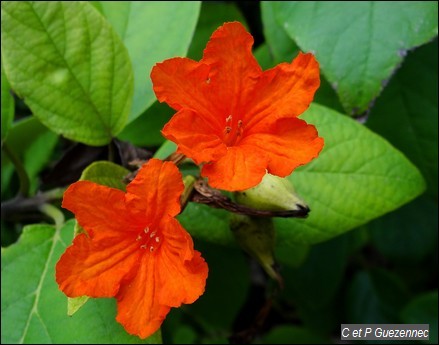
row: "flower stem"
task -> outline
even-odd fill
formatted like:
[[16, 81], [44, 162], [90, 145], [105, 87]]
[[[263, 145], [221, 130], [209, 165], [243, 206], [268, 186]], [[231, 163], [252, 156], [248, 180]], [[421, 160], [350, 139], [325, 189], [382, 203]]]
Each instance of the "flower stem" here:
[[46, 203], [39, 206], [39, 210], [44, 214], [53, 219], [55, 224], [56, 229], [58, 230], [63, 226], [64, 222], [64, 216], [62, 212], [56, 207], [50, 204]]
[[115, 146], [112, 141], [108, 145], [108, 159], [110, 162], [114, 162], [115, 160]]

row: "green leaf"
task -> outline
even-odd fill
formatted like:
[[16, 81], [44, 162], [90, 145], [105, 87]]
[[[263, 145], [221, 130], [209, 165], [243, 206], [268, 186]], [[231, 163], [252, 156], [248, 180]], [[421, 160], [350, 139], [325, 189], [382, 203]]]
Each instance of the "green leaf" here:
[[130, 56], [134, 72], [134, 99], [128, 122], [132, 121], [143, 113], [156, 99], [152, 89], [152, 84], [149, 76], [152, 68], [157, 62], [177, 56], [185, 56], [188, 50], [199, 14], [200, 1], [180, 2], [173, 2], [172, 5], [156, 1], [99, 1], [94, 4], [108, 20], [119, 35], [126, 47]]
[[271, 53], [267, 44], [265, 43], [264, 43], [260, 45], [254, 50], [254, 55], [262, 69], [265, 70], [270, 68], [274, 65], [274, 61]]
[[425, 293], [418, 296], [405, 306], [401, 313], [401, 318], [404, 323], [411, 324], [429, 324], [430, 326], [429, 339], [428, 343], [437, 344], [438, 342], [438, 291], [436, 291]]
[[66, 343], [82, 343], [87, 344], [97, 343], [120, 344], [149, 343], [161, 343], [160, 331], [143, 341], [136, 337], [128, 335], [120, 324], [115, 321], [116, 308], [114, 300], [104, 299], [93, 299], [71, 318], [66, 315], [66, 298], [59, 289], [54, 279], [55, 264], [72, 239], [74, 222], [70, 221], [58, 231], [51, 225], [31, 225], [24, 228], [23, 234], [17, 243], [7, 248], [2, 250], [1, 268], [2, 272], [1, 289], [1, 302], [2, 314], [1, 343], [32, 343], [36, 344], [49, 343], [55, 344]]
[[380, 93], [385, 83], [403, 59], [407, 50], [426, 43], [438, 34], [438, 3], [432, 1], [416, 2], [418, 1], [404, 2], [404, 6], [396, 6], [390, 2], [363, 1], [358, 3], [351, 2], [345, 3], [331, 1], [327, 2], [296, 1], [298, 2], [273, 2], [273, 10], [275, 18], [302, 50], [314, 52], [326, 77], [336, 90], [344, 107], [348, 113], [356, 115], [361, 114], [369, 108], [372, 102]]
[[275, 219], [279, 242], [290, 243], [315, 243], [326, 240], [366, 223], [371, 220], [398, 208], [422, 193], [425, 187], [425, 182], [416, 167], [386, 141], [357, 122], [325, 107], [313, 105], [301, 118], [315, 125], [320, 135], [325, 141], [325, 146], [319, 156], [310, 163], [297, 169], [289, 177], [301, 197], [307, 202], [311, 209], [309, 217], [305, 219]]
[[165, 159], [171, 154], [176, 151], [177, 147], [177, 146], [174, 142], [167, 140], [166, 140], [156, 152], [154, 155], [155, 158], [162, 159], [162, 160]]
[[389, 259], [406, 264], [411, 264], [420, 263], [434, 252], [437, 245], [438, 235], [438, 211], [437, 204], [429, 198], [425, 196], [421, 197], [395, 211], [373, 221], [367, 225], [371, 232], [371, 239], [378, 250]]
[[189, 48], [188, 55], [190, 58], [198, 61], [202, 58], [203, 52], [210, 37], [215, 30], [226, 22], [239, 21], [245, 26], [247, 26], [244, 16], [242, 14], [234, 3], [218, 2], [208, 2], [202, 2], [200, 15], [191, 44]]
[[347, 315], [348, 319], [346, 323], [399, 323], [399, 314], [408, 299], [408, 291], [399, 278], [395, 275], [386, 271], [377, 269], [370, 272], [371, 273], [361, 272], [357, 273], [349, 286], [346, 296]]
[[205, 205], [190, 202], [185, 209], [183, 213], [177, 217], [185, 229], [193, 236], [201, 239], [219, 244], [230, 245], [236, 243], [230, 229], [229, 223], [230, 219], [230, 213], [222, 209], [215, 209]]
[[124, 177], [128, 175], [130, 171], [123, 167], [114, 163], [107, 161], [99, 161], [91, 164], [83, 171], [81, 175], [80, 180], [92, 181], [98, 184], [117, 189], [124, 191], [126, 190], [126, 184], [124, 181]]
[[390, 141], [396, 147], [406, 154], [409, 159], [421, 170], [427, 182], [428, 194], [432, 196], [437, 200], [438, 182], [438, 96], [438, 44], [437, 40], [416, 50], [408, 55], [401, 68], [392, 79], [374, 106], [367, 122], [367, 126]]
[[188, 326], [184, 325], [183, 326], [179, 326], [174, 332], [173, 340], [172, 344], [197, 344], [196, 340], [197, 338], [197, 334], [194, 329]]
[[3, 61], [1, 64], [1, 144], [3, 145], [4, 140], [5, 140], [8, 133], [10, 127], [11, 127], [14, 116], [14, 99], [11, 93], [11, 89], [3, 68]]
[[[212, 332], [225, 331], [230, 329], [233, 323], [247, 298], [248, 290], [250, 287], [250, 269], [243, 253], [233, 248], [224, 247], [200, 241], [196, 241], [194, 247], [201, 252], [209, 267], [209, 275], [206, 290], [196, 303], [189, 305], [185, 307], [186, 311], [205, 329]], [[224, 296], [228, 297], [225, 304]]]
[[122, 140], [128, 141], [134, 145], [148, 147], [159, 147], [166, 139], [162, 136], [161, 131], [164, 126], [170, 119], [175, 112], [175, 111], [166, 104], [157, 102], [154, 102], [143, 114], [127, 125], [123, 131], [117, 137]]
[[[261, 4], [261, 9], [264, 35], [268, 49], [272, 58], [272, 62], [270, 65], [266, 63], [261, 65], [265, 69], [273, 67], [277, 64], [284, 62], [291, 62], [298, 53], [299, 49], [292, 39], [289, 36], [283, 27], [276, 21], [275, 14], [276, 3], [264, 1]], [[314, 101], [338, 111], [343, 111], [343, 109], [334, 90], [324, 77], [321, 74], [321, 83], [314, 97]], [[256, 56], [261, 55], [260, 48], [258, 48], [255, 53]], [[263, 62], [268, 61], [266, 56]], [[261, 63], [260, 59], [257, 60]]]
[[[30, 180], [31, 186], [31, 194], [35, 193], [39, 184], [38, 175], [48, 163], [55, 147], [58, 141], [58, 136], [40, 123], [35, 117], [29, 117], [14, 123], [9, 132], [6, 142], [8, 146], [22, 162]], [[12, 192], [11, 180], [14, 172], [14, 166], [6, 155], [2, 155], [2, 193], [8, 191]]]
[[289, 36], [283, 27], [276, 21], [275, 12], [275, 6], [273, 6], [273, 2], [265, 1], [261, 1], [261, 14], [263, 26], [263, 31], [266, 43], [271, 54], [275, 65], [282, 62], [291, 61], [298, 53], [299, 49], [292, 39]]
[[[314, 104], [301, 118], [314, 124], [325, 141], [325, 146], [319, 157], [308, 164], [297, 169], [289, 178], [293, 183], [299, 195], [310, 205], [311, 211], [307, 219], [286, 219], [276, 218], [277, 242], [283, 247], [295, 248], [299, 244], [312, 244], [327, 240], [355, 228], [398, 208], [422, 193], [425, 187], [424, 180], [416, 167], [386, 141], [357, 122], [330, 109]], [[194, 203], [190, 203], [179, 217], [183, 225], [193, 236], [217, 243], [228, 244], [234, 243], [229, 226], [229, 214], [225, 211]], [[159, 158], [165, 158], [176, 147], [166, 142], [162, 147]]]
[[370, 236], [368, 230], [367, 225], [364, 225], [357, 228], [352, 231], [345, 234], [342, 236], [347, 236], [349, 244], [348, 246], [349, 248], [349, 255], [353, 255], [360, 251], [363, 248], [370, 242]]
[[105, 145], [123, 129], [130, 110], [133, 91], [133, 74], [128, 54], [122, 42], [106, 20], [88, 2], [1, 2], [2, 13], [1, 34], [3, 64], [8, 78], [15, 92], [23, 98], [34, 114], [50, 129], [70, 139], [94, 146]]
[[[304, 309], [317, 308], [329, 303], [335, 294], [341, 282], [347, 264], [348, 250], [348, 238], [345, 236], [341, 236], [326, 242], [311, 247], [309, 254], [302, 266], [296, 269], [288, 271], [288, 275], [284, 278], [287, 286], [286, 293], [294, 292], [295, 298]], [[332, 265], [327, 265], [329, 261]], [[325, 288], [322, 289], [323, 284]]]
[[275, 261], [285, 264], [291, 267], [298, 267], [303, 264], [304, 261], [307, 257], [309, 253], [309, 246], [304, 244], [300, 244], [294, 245], [290, 243], [285, 246], [281, 241], [277, 241], [275, 248]]
[[345, 235], [333, 239], [329, 241], [312, 246], [306, 259], [301, 266], [294, 269], [287, 267], [282, 267], [281, 273], [284, 279], [285, 285], [282, 295], [289, 303], [296, 305], [298, 313], [304, 325], [311, 329], [321, 332], [324, 330], [329, 331], [337, 326], [336, 310], [340, 307], [335, 305], [334, 299], [341, 286], [347, 264], [349, 245], [349, 237]]

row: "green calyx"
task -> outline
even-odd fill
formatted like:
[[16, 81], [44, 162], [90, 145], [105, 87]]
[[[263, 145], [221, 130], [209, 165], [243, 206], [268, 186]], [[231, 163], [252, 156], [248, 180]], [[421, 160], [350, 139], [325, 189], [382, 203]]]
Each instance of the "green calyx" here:
[[235, 197], [237, 202], [255, 209], [273, 211], [282, 211], [286, 210], [303, 211], [309, 210], [308, 205], [297, 194], [292, 184], [288, 179], [275, 176], [267, 173], [262, 180], [260, 184], [250, 189], [235, 193]]

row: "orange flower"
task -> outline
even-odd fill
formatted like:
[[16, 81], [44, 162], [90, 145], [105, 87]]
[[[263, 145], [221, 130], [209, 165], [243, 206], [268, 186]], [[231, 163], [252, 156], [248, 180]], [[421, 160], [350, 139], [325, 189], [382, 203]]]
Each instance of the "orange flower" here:
[[198, 164], [204, 163], [200, 174], [209, 178], [210, 186], [231, 191], [248, 189], [258, 184], [266, 172], [283, 177], [289, 175], [296, 167], [307, 163], [317, 157], [323, 146], [323, 139], [319, 137], [315, 128], [296, 117], [307, 109], [319, 85], [319, 66], [313, 55], [300, 53], [291, 63], [283, 63], [263, 72], [251, 52], [253, 38], [239, 22], [225, 23], [213, 33], [200, 62], [185, 58], [172, 58], [154, 66], [151, 75], [155, 93], [160, 102], [164, 102], [178, 111], [165, 126], [162, 132], [166, 138], [178, 144], [178, 151], [193, 159]]
[[87, 181], [80, 181], [71, 185], [64, 194], [63, 206], [74, 213], [78, 222], [86, 232], [76, 236], [72, 244], [61, 257], [56, 266], [56, 280], [61, 290], [69, 297], [76, 297], [86, 295], [92, 297], [116, 297], [118, 305], [118, 312], [116, 320], [122, 324], [127, 331], [144, 339], [158, 330], [171, 307], [178, 307], [183, 303], [193, 303], [204, 291], [208, 270], [207, 265], [199, 252], [194, 250], [192, 239], [174, 217], [180, 212], [180, 196], [184, 188], [181, 175], [173, 163], [152, 159], [142, 167], [135, 178], [127, 187], [127, 193]]

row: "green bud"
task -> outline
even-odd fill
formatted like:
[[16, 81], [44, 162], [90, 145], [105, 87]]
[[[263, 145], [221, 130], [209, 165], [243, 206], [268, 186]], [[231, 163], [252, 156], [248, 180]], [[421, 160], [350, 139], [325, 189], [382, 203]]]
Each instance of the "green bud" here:
[[286, 211], [290, 210], [295, 211], [303, 211], [307, 213], [309, 209], [308, 205], [297, 194], [291, 182], [286, 178], [281, 178], [267, 173], [262, 180], [260, 184], [250, 189], [235, 193], [236, 201], [237, 203], [260, 210], [275, 211]]
[[282, 279], [274, 269], [275, 262], [274, 257], [275, 233], [274, 226], [271, 218], [252, 217], [235, 214], [233, 214], [230, 223], [231, 229], [237, 242], [246, 253], [257, 260], [268, 275], [272, 278], [278, 281], [282, 287]]

